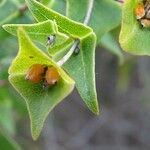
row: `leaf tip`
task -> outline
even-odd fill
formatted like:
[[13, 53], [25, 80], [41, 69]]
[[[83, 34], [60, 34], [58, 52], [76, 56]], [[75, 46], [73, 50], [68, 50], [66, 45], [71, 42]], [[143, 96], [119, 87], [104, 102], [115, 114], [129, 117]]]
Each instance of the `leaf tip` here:
[[31, 131], [32, 139], [35, 141], [38, 139], [39, 135], [38, 133], [35, 133]]
[[95, 115], [99, 115], [100, 111], [99, 112], [99, 107], [98, 107], [93, 110], [92, 111]]
[[7, 25], [5, 24], [6, 25], [2, 25], [2, 27], [5, 31], [5, 28], [7, 28]]
[[92, 112], [96, 115], [99, 115], [99, 111], [100, 113], [99, 108], [98, 101], [96, 99], [96, 102], [95, 100], [93, 104], [93, 102], [89, 105], [88, 103], [87, 105], [91, 112]]
[[2, 27], [5, 31], [9, 32], [9, 28], [11, 26], [9, 24], [6, 24], [2, 25]]
[[43, 123], [41, 126], [40, 124], [36, 124], [31, 118], [31, 117], [30, 115], [31, 127], [31, 135], [33, 140], [36, 141], [39, 137], [43, 127]]

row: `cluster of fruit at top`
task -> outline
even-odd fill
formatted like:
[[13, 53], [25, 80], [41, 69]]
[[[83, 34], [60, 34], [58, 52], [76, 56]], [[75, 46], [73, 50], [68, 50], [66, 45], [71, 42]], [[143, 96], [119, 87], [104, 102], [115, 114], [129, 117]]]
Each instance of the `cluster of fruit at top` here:
[[136, 7], [135, 11], [136, 17], [136, 19], [140, 21], [141, 25], [144, 27], [150, 27], [150, 0], [142, 0], [144, 1], [140, 1]]

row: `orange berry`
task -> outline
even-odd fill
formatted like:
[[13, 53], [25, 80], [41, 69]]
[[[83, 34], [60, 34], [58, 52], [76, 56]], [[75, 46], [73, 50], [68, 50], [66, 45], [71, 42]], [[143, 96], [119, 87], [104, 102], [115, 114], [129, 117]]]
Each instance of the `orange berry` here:
[[138, 5], [135, 10], [136, 18], [139, 19], [140, 19], [145, 16], [145, 12], [144, 5], [142, 4], [138, 4]]
[[29, 80], [33, 83], [40, 83], [38, 82], [42, 81], [43, 77], [45, 73], [46, 67], [45, 65], [38, 64], [34, 64], [28, 69], [25, 79], [28, 80]]
[[48, 67], [48, 68], [45, 75], [45, 79], [48, 85], [54, 85], [60, 78], [60, 76], [56, 68], [52, 67]]

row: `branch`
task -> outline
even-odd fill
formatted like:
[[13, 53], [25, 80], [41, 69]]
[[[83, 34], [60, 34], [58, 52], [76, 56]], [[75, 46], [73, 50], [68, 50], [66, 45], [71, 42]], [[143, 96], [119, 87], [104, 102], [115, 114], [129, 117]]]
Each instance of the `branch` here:
[[[68, 61], [68, 60], [72, 55], [76, 49], [77, 49], [80, 42], [78, 41], [80, 40], [75, 40], [72, 46], [68, 52], [62, 59], [57, 62], [58, 65], [61, 66]], [[94, 2], [94, 0], [89, 0], [88, 6], [84, 21], [83, 20], [83, 24], [87, 25], [89, 23], [92, 13]]]
[[79, 44], [79, 40], [75, 40], [74, 43], [68, 52], [62, 59], [57, 62], [57, 65], [62, 66], [66, 61], [67, 63], [67, 60], [71, 57], [75, 50], [78, 46]]
[[83, 23], [86, 25], [89, 23], [91, 17], [94, 4], [94, 0], [89, 0], [87, 12]]

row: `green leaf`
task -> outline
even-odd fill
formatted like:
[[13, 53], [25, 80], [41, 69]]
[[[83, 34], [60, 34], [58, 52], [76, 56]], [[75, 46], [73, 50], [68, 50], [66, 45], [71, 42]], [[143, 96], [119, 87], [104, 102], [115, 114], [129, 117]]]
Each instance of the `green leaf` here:
[[40, 3], [34, 0], [26, 0], [28, 6], [33, 15], [38, 22], [45, 21], [49, 19], [51, 20], [55, 20], [58, 26], [58, 30], [61, 32], [63, 32], [72, 36], [76, 38], [83, 38], [92, 32], [92, 29], [86, 26], [83, 26], [83, 24], [73, 21], [62, 15], [46, 7]]
[[17, 23], [17, 22], [21, 23], [25, 22], [27, 23], [32, 21], [28, 13], [28, 11], [27, 11], [22, 14], [19, 9], [21, 5], [17, 0], [2, 0], [0, 4], [0, 40], [4, 40], [2, 39], [7, 38], [9, 34], [5, 31], [3, 30], [1, 26], [6, 23], [11, 23], [9, 22]]
[[12, 102], [8, 94], [8, 88], [3, 86], [1, 86], [0, 89], [0, 94], [1, 92], [0, 97], [0, 126], [3, 130], [7, 131], [8, 134], [13, 135], [14, 135], [15, 131], [15, 121], [13, 117], [14, 117], [13, 115]]
[[17, 30], [20, 26], [21, 27], [26, 31], [30, 38], [37, 41], [45, 46], [46, 46], [48, 41], [47, 42], [47, 37], [51, 35], [55, 35], [56, 37], [55, 44], [54, 46], [60, 45], [67, 40], [67, 36], [59, 32], [58, 31], [57, 26], [55, 22], [50, 20], [46, 20], [48, 21], [39, 22], [41, 23], [31, 24], [9, 24], [3, 25], [3, 28], [8, 32], [14, 35], [17, 35]]
[[59, 32], [63, 32], [67, 34], [68, 34], [74, 38], [76, 38], [80, 39], [80, 50], [79, 54], [75, 55], [72, 56], [69, 61], [65, 64], [64, 69], [67, 70], [68, 74], [75, 80], [76, 84], [76, 86], [81, 96], [91, 111], [97, 114], [99, 111], [96, 92], [95, 83], [95, 55], [96, 37], [91, 28], [88, 27], [80, 23], [73, 21], [62, 15], [44, 6], [38, 2], [34, 0], [26, 0], [28, 6], [33, 15], [38, 21], [42, 21], [50, 19], [51, 20], [55, 20], [58, 26], [58, 28]]
[[[121, 22], [121, 8], [119, 4], [113, 0], [95, 0], [92, 14], [91, 19], [89, 25], [92, 27], [96, 34], [98, 38], [97, 42], [99, 42], [101, 38], [104, 34], [117, 27]], [[67, 16], [72, 19], [81, 22], [83, 22], [87, 9], [89, 1], [87, 0], [67, 0]]]
[[[31, 18], [28, 13], [30, 11], [26, 10], [27, 11], [21, 11], [21, 8], [24, 7], [24, 4], [21, 3], [20, 0], [19, 1], [17, 0], [2, 0], [0, 3], [0, 25], [4, 25], [3, 24], [11, 22], [13, 20], [14, 23], [19, 22], [26, 22], [26, 23], [30, 21], [32, 21]], [[24, 0], [23, 1], [24, 3]]]
[[69, 73], [69, 74], [76, 82], [76, 86], [78, 90], [79, 93], [83, 99], [90, 110], [96, 114], [99, 114], [99, 109], [97, 100], [97, 96], [95, 82], [95, 55], [96, 37], [94, 33], [92, 34], [91, 34], [83, 40], [81, 41], [79, 49], [80, 49], [79, 53], [78, 54], [74, 54], [64, 65], [65, 70]]
[[60, 13], [61, 14], [66, 15], [66, 0], [54, 0], [54, 2], [52, 4], [50, 8]]
[[0, 129], [0, 146], [1, 150], [21, 150], [21, 147], [17, 144], [19, 143], [17, 143], [9, 136], [3, 131]]
[[16, 51], [18, 47], [16, 38], [8, 36], [5, 40], [4, 38], [2, 43], [1, 41], [0, 48], [0, 65], [3, 69], [4, 66], [4, 69], [8, 67], [10, 65], [10, 61], [11, 61], [13, 54], [14, 56], [14, 50], [16, 54]]
[[0, 25], [1, 25], [9, 21], [10, 20], [14, 19], [14, 18], [18, 17], [19, 13], [17, 6], [14, 2], [13, 0], [3, 0], [0, 4]]
[[53, 47], [50, 47], [48, 50], [50, 54], [53, 59], [53, 60], [58, 61], [68, 52], [69, 48], [71, 48], [71, 47], [73, 43], [73, 39], [71, 38], [69, 38], [61, 44], [57, 45]]
[[[43, 126], [43, 124], [49, 112], [61, 101], [73, 90], [74, 85], [74, 81], [53, 61], [33, 44], [22, 28], [18, 28], [19, 46], [19, 52], [17, 56], [12, 63], [9, 69], [9, 80], [14, 87], [21, 95], [25, 99], [29, 113], [31, 122], [31, 128], [33, 139], [37, 139], [40, 133]], [[48, 66], [54, 66], [58, 71], [61, 77], [61, 78], [56, 85], [52, 87], [47, 89], [43, 89], [42, 87], [42, 83], [36, 84], [34, 84], [29, 81], [25, 80], [26, 73], [30, 66], [34, 65], [32, 64], [44, 64]]]
[[41, 0], [41, 4], [42, 3], [47, 6], [51, 6], [54, 2], [54, 0]]
[[120, 66], [122, 63], [123, 65], [124, 59], [123, 55], [121, 51], [122, 51], [120, 47], [118, 41], [117, 43], [118, 39], [116, 37], [120, 36], [118, 34], [118, 28], [114, 30], [113, 30], [110, 32], [105, 34], [102, 38], [100, 43], [102, 47], [106, 48], [106, 50], [110, 51], [110, 52], [118, 57], [119, 61]]
[[135, 9], [139, 1], [140, 0], [126, 0], [124, 4], [123, 10], [122, 25], [120, 36], [120, 41], [119, 39], [122, 48], [127, 52], [137, 55], [150, 55], [150, 44], [149, 40], [150, 34], [150, 30], [147, 28], [142, 28], [141, 24], [137, 20], [135, 14]]
[[9, 34], [0, 26], [0, 41], [1, 41], [6, 38]]
[[74, 1], [75, 0], [67, 0], [66, 3], [67, 1], [67, 5], [66, 16], [74, 20], [79, 22], [83, 22], [85, 17], [86, 12], [88, 7], [88, 2], [90, 1], [86, 0], [80, 0], [82, 1], [78, 0]]
[[[58, 60], [62, 58], [66, 53], [73, 42], [73, 39], [64, 34], [59, 32], [57, 27], [56, 22], [49, 20], [38, 23], [32, 24], [7, 24], [3, 25], [3, 28], [8, 32], [14, 35], [17, 35], [17, 30], [20, 26], [21, 27], [26, 31], [30, 38], [42, 44], [47, 47], [50, 54], [53, 58], [54, 60]], [[47, 37], [51, 35], [55, 35], [55, 37], [54, 44], [48, 46], [47, 41], [48, 43]]]

